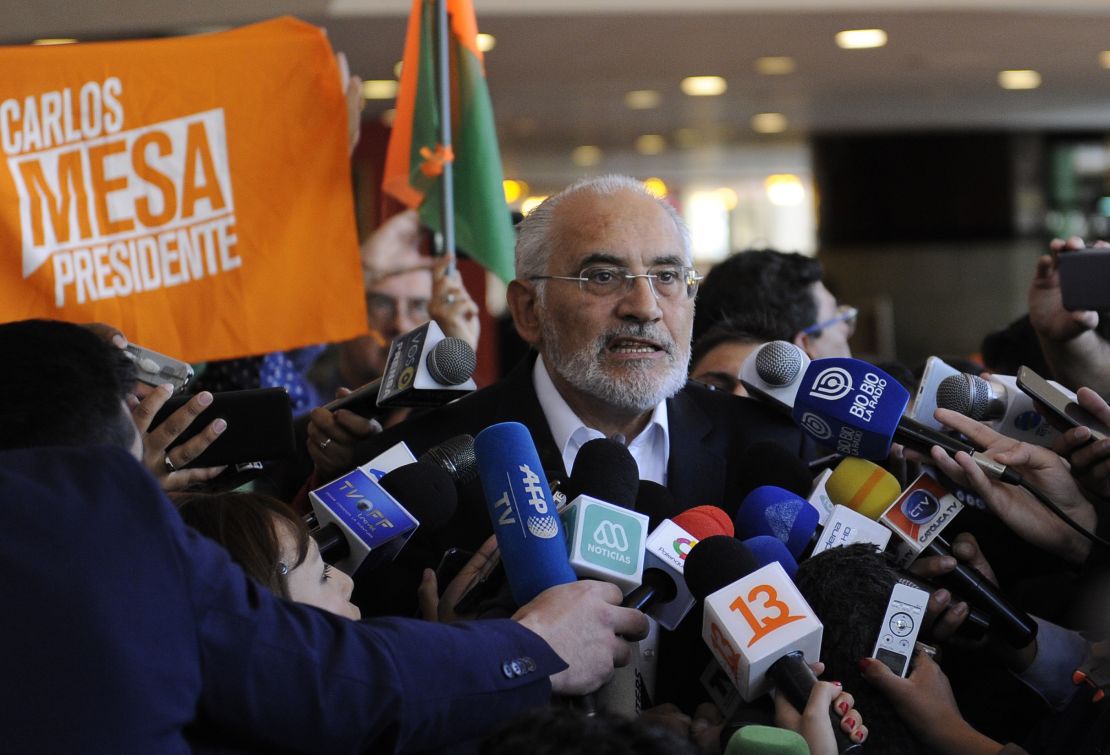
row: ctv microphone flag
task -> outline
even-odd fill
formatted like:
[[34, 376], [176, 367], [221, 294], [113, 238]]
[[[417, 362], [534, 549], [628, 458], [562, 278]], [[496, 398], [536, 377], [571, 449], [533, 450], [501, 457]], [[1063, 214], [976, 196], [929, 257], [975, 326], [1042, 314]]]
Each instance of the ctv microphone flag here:
[[239, 357], [349, 339], [367, 331], [348, 157], [346, 103], [337, 63], [322, 29], [288, 17], [225, 32], [163, 39], [0, 49], [0, 321], [39, 318], [108, 323], [122, 329], [131, 341], [191, 362]]
[[[445, 234], [445, 244], [451, 245], [450, 230], [454, 229], [458, 246], [472, 258], [507, 283], [514, 277], [514, 238], [510, 213], [504, 197], [502, 168], [491, 101], [485, 79], [483, 54], [477, 45], [477, 25], [471, 0], [443, 0], [450, 25], [447, 34], [447, 65], [436, 68], [435, 33], [436, 23], [435, 0], [413, 0], [407, 31], [396, 113], [389, 143], [383, 180], [383, 191], [419, 212], [424, 225]], [[449, 111], [445, 116], [442, 101], [437, 101], [439, 72], [449, 68], [450, 98]], [[453, 140], [441, 138], [444, 124], [456, 129]], [[441, 198], [442, 184], [452, 185], [453, 191]]]

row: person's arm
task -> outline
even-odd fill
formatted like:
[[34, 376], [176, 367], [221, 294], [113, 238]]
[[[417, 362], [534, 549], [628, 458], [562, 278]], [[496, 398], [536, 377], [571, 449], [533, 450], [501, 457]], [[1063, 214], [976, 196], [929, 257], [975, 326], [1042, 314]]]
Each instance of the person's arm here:
[[[1072, 473], [1085, 489], [1096, 496], [1110, 500], [1110, 438], [1094, 441], [1090, 430], [1083, 425], [1069, 430], [1058, 437], [1054, 443], [1053, 449], [1070, 462]], [[1077, 403], [1105, 425], [1110, 426], [1110, 405], [1094, 391], [1086, 387], [1081, 387], [1077, 392]]]
[[[1064, 310], [1056, 254], [1084, 248], [1084, 241], [1076, 236], [1064, 241], [1057, 239], [1051, 243], [1051, 255], [1044, 255], [1038, 260], [1036, 270], [1030, 285], [1028, 297], [1030, 322], [1036, 332], [1045, 358], [1059, 382], [1073, 389], [1086, 385], [1104, 396], [1110, 396], [1110, 343], [1096, 331], [1100, 319], [1097, 312]], [[1110, 246], [1103, 242], [1097, 242], [1096, 246], [1103, 247]]]

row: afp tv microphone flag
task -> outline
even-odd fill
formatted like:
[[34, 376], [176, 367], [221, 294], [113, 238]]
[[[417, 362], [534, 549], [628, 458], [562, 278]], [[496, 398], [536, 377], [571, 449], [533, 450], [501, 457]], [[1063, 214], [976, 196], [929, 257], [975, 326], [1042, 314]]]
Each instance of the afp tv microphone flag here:
[[365, 331], [366, 321], [348, 161], [346, 105], [337, 62], [321, 29], [289, 17], [221, 33], [167, 39], [0, 49], [0, 322], [35, 317], [115, 324], [134, 342], [188, 361], [229, 358], [351, 338]]
[[[477, 25], [471, 0], [446, 0], [449, 23], [449, 52], [451, 79], [451, 113], [454, 144], [450, 146], [453, 158], [455, 225], [457, 247], [507, 283], [514, 277], [514, 236], [502, 186], [503, 176], [491, 101], [485, 79], [483, 56], [477, 45]], [[443, 161], [452, 158], [438, 141], [441, 116], [436, 95], [435, 40], [435, 0], [413, 0], [406, 38], [400, 87], [386, 161], [382, 190], [411, 208], [418, 208], [423, 225], [441, 231], [439, 181]]]

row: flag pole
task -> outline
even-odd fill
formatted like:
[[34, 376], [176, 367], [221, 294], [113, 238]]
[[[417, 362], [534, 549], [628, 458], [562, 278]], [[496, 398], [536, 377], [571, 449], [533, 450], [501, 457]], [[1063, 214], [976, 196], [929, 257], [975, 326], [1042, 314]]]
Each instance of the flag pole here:
[[453, 166], [449, 155], [452, 147], [450, 53], [447, 0], [435, 0], [437, 36], [436, 44], [438, 96], [440, 118], [439, 141], [448, 156], [444, 161], [439, 183], [442, 234], [437, 234], [437, 254], [446, 255], [449, 259], [447, 275], [453, 274], [455, 267], [455, 239], [453, 189]]

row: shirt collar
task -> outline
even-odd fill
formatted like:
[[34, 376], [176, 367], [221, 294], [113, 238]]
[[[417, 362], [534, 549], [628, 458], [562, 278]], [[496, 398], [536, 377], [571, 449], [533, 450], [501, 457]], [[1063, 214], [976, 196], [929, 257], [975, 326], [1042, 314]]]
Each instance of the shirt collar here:
[[[587, 441], [605, 436], [598, 430], [587, 427], [566, 402], [552, 381], [542, 355], [539, 355], [533, 367], [533, 382], [537, 397], [546, 419], [554, 441], [564, 461], [568, 474], [578, 449]], [[665, 472], [669, 459], [669, 425], [666, 399], [655, 407], [648, 423], [637, 437], [628, 441], [630, 450], [649, 442], [654, 434], [661, 434], [662, 468]], [[572, 448], [573, 452], [568, 460], [568, 451]]]

